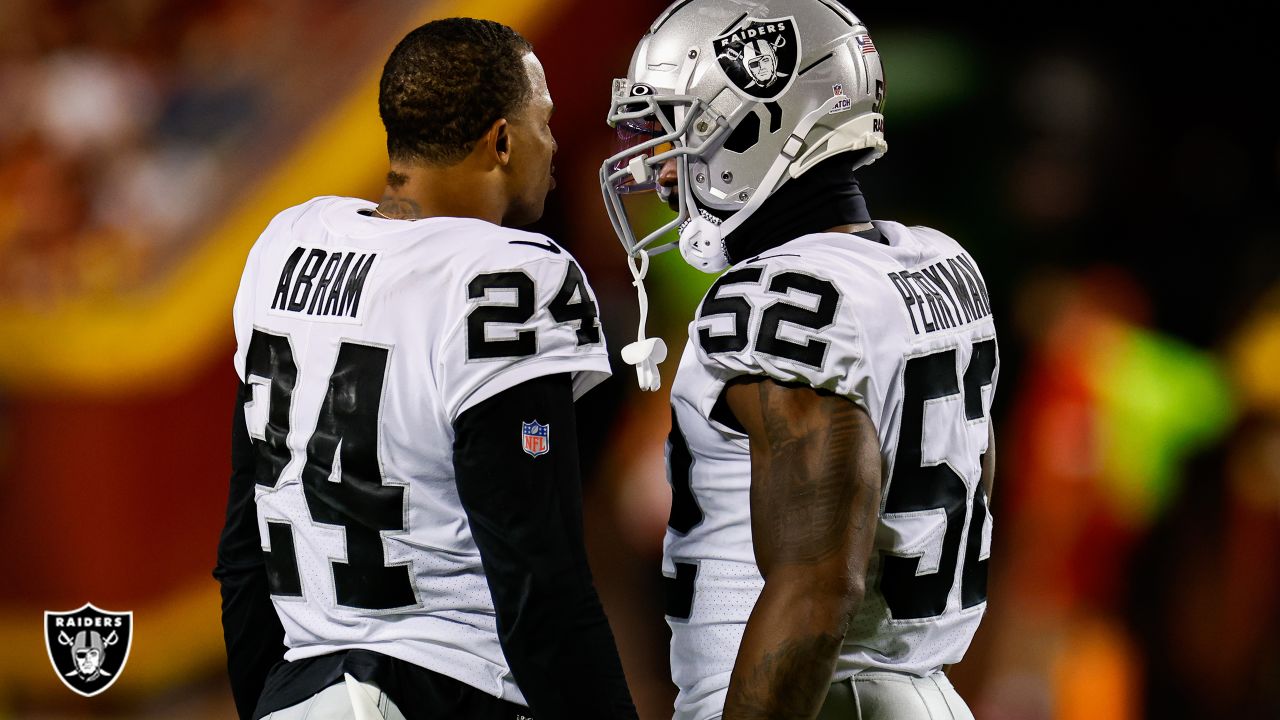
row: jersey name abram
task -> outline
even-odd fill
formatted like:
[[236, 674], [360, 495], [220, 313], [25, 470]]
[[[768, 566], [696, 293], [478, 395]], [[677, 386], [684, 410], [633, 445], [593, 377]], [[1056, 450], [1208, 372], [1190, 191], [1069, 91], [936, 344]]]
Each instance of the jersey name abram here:
[[286, 315], [298, 313], [317, 318], [343, 322], [360, 322], [360, 300], [371, 269], [377, 258], [377, 253], [342, 249], [328, 249], [300, 246], [292, 251], [282, 268], [271, 305], [271, 314]]

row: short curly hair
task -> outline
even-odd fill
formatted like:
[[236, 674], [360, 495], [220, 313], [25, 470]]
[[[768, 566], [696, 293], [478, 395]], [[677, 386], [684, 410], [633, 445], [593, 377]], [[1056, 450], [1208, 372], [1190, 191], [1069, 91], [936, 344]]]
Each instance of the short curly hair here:
[[410, 32], [393, 50], [384, 67], [380, 82], [379, 112], [387, 134], [387, 149], [391, 160], [446, 166], [460, 162], [494, 121], [521, 111], [532, 92], [522, 57], [533, 49], [531, 44], [515, 30], [497, 22], [470, 18], [448, 18], [427, 23]]

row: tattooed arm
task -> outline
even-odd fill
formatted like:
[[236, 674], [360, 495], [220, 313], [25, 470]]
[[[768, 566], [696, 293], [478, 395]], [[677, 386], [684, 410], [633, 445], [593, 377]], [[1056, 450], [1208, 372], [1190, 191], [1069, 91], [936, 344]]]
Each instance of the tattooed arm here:
[[752, 479], [750, 497], [755, 556], [765, 584], [747, 625], [731, 677], [723, 720], [814, 718], [823, 704], [849, 622], [862, 599], [866, 573], [877, 523], [881, 478], [881, 460], [875, 428], [866, 412], [849, 400], [805, 386], [781, 384], [769, 379], [745, 378], [730, 383], [725, 392], [728, 405], [750, 438]]

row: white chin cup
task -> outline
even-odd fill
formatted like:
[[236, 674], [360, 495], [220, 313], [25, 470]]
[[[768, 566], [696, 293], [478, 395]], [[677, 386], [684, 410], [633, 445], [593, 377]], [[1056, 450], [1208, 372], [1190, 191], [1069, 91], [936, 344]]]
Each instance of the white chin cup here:
[[679, 249], [685, 261], [692, 266], [706, 273], [717, 273], [727, 268], [729, 263], [720, 226], [700, 216], [694, 216], [680, 230]]

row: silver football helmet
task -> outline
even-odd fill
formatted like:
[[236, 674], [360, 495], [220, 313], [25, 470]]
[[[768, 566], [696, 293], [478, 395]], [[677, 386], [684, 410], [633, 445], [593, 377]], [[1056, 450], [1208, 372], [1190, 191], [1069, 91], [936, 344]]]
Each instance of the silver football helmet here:
[[[880, 57], [863, 25], [851, 12], [832, 0], [680, 0], [657, 18], [635, 50], [627, 77], [615, 80], [608, 122], [617, 129], [623, 148], [603, 163], [600, 179], [607, 210], [626, 251], [634, 258], [678, 247], [691, 266], [716, 273], [729, 265], [724, 239], [784, 184], [837, 153], [864, 151], [856, 166], [871, 163], [887, 151], [880, 108], [886, 86]], [[667, 190], [656, 186], [657, 175], [667, 160], [676, 159], [678, 178], [678, 217], [638, 239], [621, 197], [625, 194], [655, 189], [667, 200]], [[658, 244], [665, 234], [679, 227], [680, 241]]]

